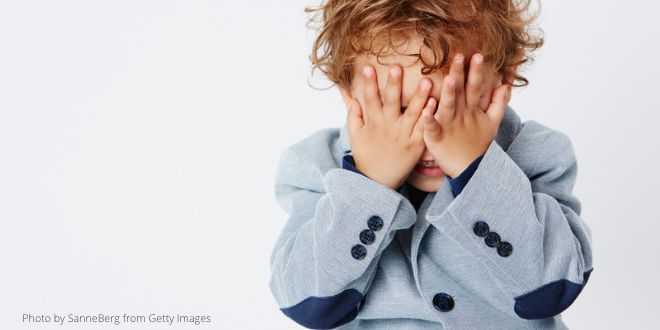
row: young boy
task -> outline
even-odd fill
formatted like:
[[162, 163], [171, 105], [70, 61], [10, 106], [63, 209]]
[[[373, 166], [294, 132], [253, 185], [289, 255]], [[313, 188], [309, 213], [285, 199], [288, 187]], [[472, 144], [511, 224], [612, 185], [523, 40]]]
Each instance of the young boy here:
[[529, 3], [509, 0], [488, 1], [466, 0], [330, 0], [315, 10], [323, 15], [322, 29], [315, 44], [312, 60], [339, 88], [348, 109], [347, 122], [342, 129], [323, 129], [299, 141], [282, 152], [276, 175], [275, 196], [289, 217], [272, 252], [270, 289], [283, 313], [306, 328], [441, 329], [565, 329], [560, 314], [574, 302], [586, 283], [592, 270], [591, 232], [580, 216], [581, 203], [572, 193], [578, 165], [568, 136], [531, 120], [523, 122], [509, 105], [513, 81], [528, 81], [517, 73], [519, 65], [527, 61], [527, 53], [543, 44], [526, 32], [531, 21], [522, 19]]

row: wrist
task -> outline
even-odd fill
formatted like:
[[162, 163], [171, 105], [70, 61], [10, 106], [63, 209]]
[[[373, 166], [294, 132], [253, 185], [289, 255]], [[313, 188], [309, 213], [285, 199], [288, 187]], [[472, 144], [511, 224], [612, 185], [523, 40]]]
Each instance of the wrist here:
[[478, 158], [483, 156], [485, 152], [481, 152], [483, 153], [470, 154], [459, 159], [448, 165], [446, 169], [443, 168], [443, 171], [452, 179], [456, 179], [460, 175], [466, 171], [470, 165], [474, 163]]
[[342, 160], [342, 168], [362, 175], [382, 185], [386, 186], [391, 189], [396, 190], [402, 185], [405, 180], [405, 178], [399, 181], [393, 181], [389, 179], [383, 179], [380, 177], [386, 178], [389, 176], [383, 175], [373, 174], [370, 170], [362, 168], [363, 166], [357, 163], [352, 155], [345, 155]]

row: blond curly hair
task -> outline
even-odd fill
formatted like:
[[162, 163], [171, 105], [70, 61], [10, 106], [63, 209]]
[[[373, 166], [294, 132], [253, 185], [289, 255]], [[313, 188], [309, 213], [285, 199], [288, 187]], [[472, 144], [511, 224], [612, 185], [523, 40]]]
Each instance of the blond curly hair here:
[[425, 75], [446, 67], [453, 50], [468, 47], [483, 54], [485, 63], [492, 63], [497, 72], [502, 76], [502, 82], [517, 87], [527, 86], [530, 82], [519, 73], [521, 64], [533, 60], [530, 53], [543, 45], [542, 29], [537, 28], [538, 36], [530, 33], [540, 10], [540, 2], [536, 13], [526, 18], [532, 0], [328, 0], [315, 7], [305, 7], [305, 13], [312, 13], [306, 26], [318, 32], [310, 58], [313, 65], [312, 70], [319, 69], [334, 83], [348, 89], [352, 80], [355, 60], [361, 53], [374, 54], [378, 57], [397, 46], [392, 43], [400, 37], [416, 33], [423, 38], [423, 44], [432, 54], [432, 63], [422, 56], [422, 48], [418, 53], [404, 54], [418, 57], [424, 65], [421, 73]]

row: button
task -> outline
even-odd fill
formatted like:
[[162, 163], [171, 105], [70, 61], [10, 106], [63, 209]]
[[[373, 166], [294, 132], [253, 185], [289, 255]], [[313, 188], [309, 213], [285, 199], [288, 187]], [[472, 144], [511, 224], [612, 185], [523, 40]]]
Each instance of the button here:
[[489, 232], [486, 236], [485, 238], [485, 242], [487, 246], [492, 247], [496, 247], [497, 245], [500, 241], [500, 236], [495, 232]]
[[483, 221], [476, 221], [473, 227], [473, 230], [476, 235], [480, 237], [485, 237], [489, 232], [489, 227], [487, 223]]
[[378, 216], [372, 216], [368, 221], [368, 227], [373, 230], [376, 231], [380, 230], [383, 226], [384, 223], [382, 219]]
[[360, 234], [360, 241], [365, 244], [371, 244], [375, 240], [375, 236], [376, 236], [373, 230], [369, 229], [364, 229]]
[[511, 255], [513, 249], [512, 245], [509, 242], [503, 241], [497, 244], [497, 251], [499, 255], [503, 257], [507, 257], [510, 255]]
[[436, 294], [433, 299], [433, 304], [436, 309], [442, 312], [446, 312], [452, 310], [454, 306], [454, 301], [452, 297], [446, 293], [442, 292], [437, 294]]
[[356, 244], [358, 245], [353, 246], [351, 250], [351, 254], [353, 258], [358, 260], [362, 259], [366, 256], [367, 252], [366, 248], [362, 245], [360, 244]]

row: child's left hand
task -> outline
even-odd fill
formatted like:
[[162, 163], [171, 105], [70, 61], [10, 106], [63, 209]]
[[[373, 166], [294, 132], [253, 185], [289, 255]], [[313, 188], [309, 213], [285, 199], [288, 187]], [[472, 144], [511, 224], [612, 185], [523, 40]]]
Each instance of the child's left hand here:
[[444, 78], [440, 101], [435, 115], [426, 108], [422, 113], [422, 118], [424, 125], [424, 142], [440, 168], [453, 179], [457, 176], [474, 160], [485, 152], [495, 137], [504, 113], [505, 108], [511, 98], [511, 85], [503, 84], [494, 89], [491, 102], [487, 109], [483, 110], [478, 106], [479, 100], [483, 93], [484, 72], [483, 56], [477, 53], [473, 56], [469, 71], [467, 84], [464, 89], [463, 54], [457, 53], [448, 73]]

